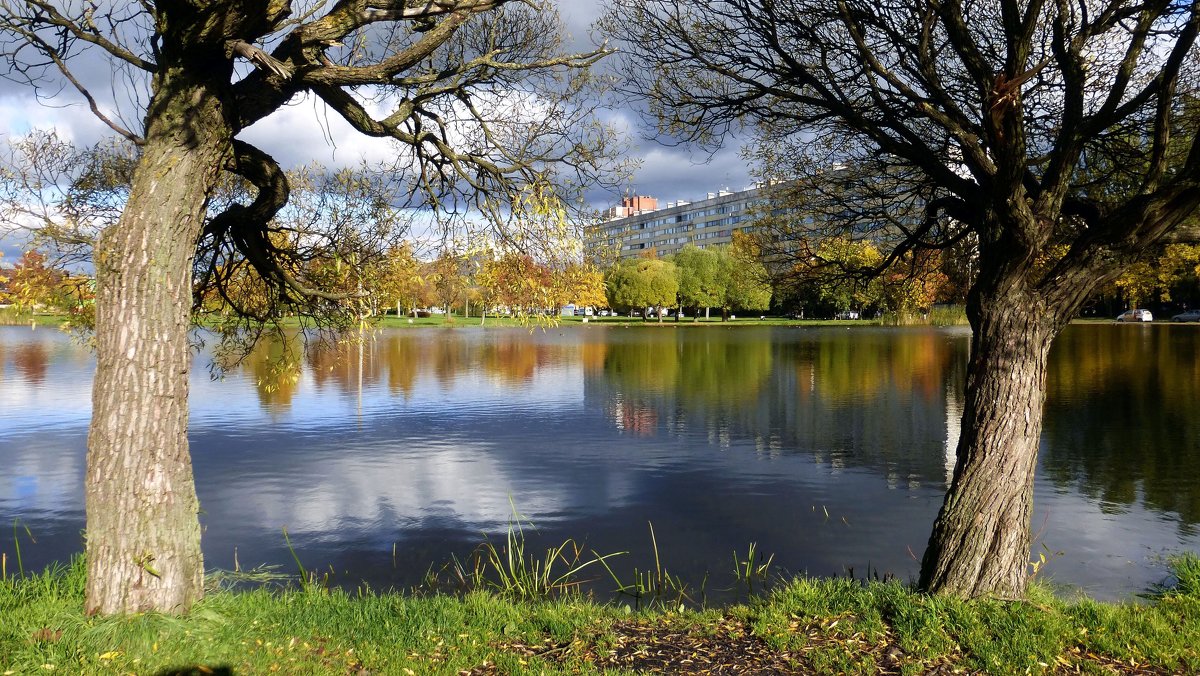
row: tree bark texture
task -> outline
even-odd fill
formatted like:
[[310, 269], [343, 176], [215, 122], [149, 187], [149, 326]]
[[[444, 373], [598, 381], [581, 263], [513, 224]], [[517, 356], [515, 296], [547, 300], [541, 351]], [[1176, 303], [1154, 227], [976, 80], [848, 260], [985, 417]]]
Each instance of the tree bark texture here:
[[96, 252], [97, 365], [93, 388], [93, 415], [89, 434], [86, 485], [87, 613], [113, 614], [149, 611], [184, 612], [203, 594], [203, 571], [197, 501], [187, 440], [189, 371], [191, 363], [188, 337], [191, 303], [192, 261], [203, 223], [208, 199], [230, 149], [229, 127], [222, 104], [212, 88], [169, 72], [158, 76], [149, 114], [149, 127], [127, 205], [118, 224], [103, 233]]
[[1042, 423], [1047, 357], [1059, 325], [1030, 294], [1018, 292], [1013, 284], [1002, 290], [995, 287], [972, 295], [968, 309], [973, 329], [962, 425], [952, 483], [934, 526], [923, 560], [919, 585], [924, 590], [964, 597], [990, 596], [1017, 599], [1025, 594], [1028, 576], [1034, 477]]

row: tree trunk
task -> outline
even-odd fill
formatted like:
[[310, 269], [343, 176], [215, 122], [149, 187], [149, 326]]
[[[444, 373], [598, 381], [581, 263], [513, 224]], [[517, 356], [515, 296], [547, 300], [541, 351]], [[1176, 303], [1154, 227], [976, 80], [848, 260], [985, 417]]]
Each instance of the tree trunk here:
[[962, 426], [952, 483], [937, 519], [923, 559], [919, 585], [924, 590], [964, 597], [992, 596], [1017, 599], [1024, 595], [1028, 579], [1033, 483], [1042, 422], [1047, 359], [1051, 344], [1061, 325], [1029, 294], [1011, 290], [1018, 285], [994, 285], [1008, 290], [973, 293], [967, 304], [973, 330]]
[[221, 104], [212, 90], [169, 70], [159, 76], [148, 115], [149, 128], [128, 201], [119, 223], [102, 234], [95, 256], [97, 284], [96, 311], [97, 364], [93, 388], [93, 415], [89, 434], [86, 485], [87, 613], [111, 614], [148, 611], [185, 612], [203, 593], [203, 571], [197, 501], [187, 440], [192, 262], [208, 199], [231, 145]]

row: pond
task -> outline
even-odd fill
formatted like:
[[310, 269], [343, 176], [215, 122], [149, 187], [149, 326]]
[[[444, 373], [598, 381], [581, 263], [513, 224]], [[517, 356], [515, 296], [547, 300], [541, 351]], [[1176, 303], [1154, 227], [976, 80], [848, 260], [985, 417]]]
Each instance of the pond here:
[[[192, 384], [191, 445], [201, 506], [206, 566], [221, 569], [273, 564], [295, 571], [282, 529], [303, 563], [344, 585], [408, 589], [455, 557], [463, 561], [485, 537], [497, 541], [518, 512], [535, 546], [543, 548], [572, 537], [591, 553], [629, 552], [609, 561], [622, 579], [654, 562], [650, 525], [662, 565], [713, 601], [733, 585], [734, 557], [745, 558], [751, 543], [771, 561], [770, 573], [914, 577], [952, 468], [969, 340], [967, 329], [852, 327], [675, 327], [567, 326], [546, 330], [456, 328], [381, 331], [335, 352], [265, 344], [219, 381], [209, 378], [207, 353], [198, 353]], [[1164, 556], [1200, 547], [1200, 326], [1070, 326], [1054, 347], [1035, 499], [1033, 557], [1047, 555], [1039, 575], [1102, 599], [1129, 598], [1165, 578]], [[0, 326], [0, 547], [13, 571], [17, 544], [28, 570], [82, 551], [84, 465], [93, 363], [87, 350], [55, 330]], [[280, 356], [299, 354], [294, 370], [279, 367]]]

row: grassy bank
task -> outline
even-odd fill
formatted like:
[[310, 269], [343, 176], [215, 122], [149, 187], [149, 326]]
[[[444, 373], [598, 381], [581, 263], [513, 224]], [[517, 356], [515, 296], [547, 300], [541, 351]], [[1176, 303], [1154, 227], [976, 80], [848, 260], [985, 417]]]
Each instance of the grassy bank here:
[[1200, 670], [1200, 563], [1193, 559], [1174, 563], [1180, 585], [1139, 605], [1058, 600], [1044, 588], [1035, 588], [1028, 602], [960, 601], [922, 596], [897, 583], [860, 583], [849, 580], [796, 580], [780, 584], [770, 596], [752, 604], [708, 611], [638, 610], [576, 598], [518, 602], [496, 593], [424, 596], [304, 590], [213, 591], [185, 618], [145, 615], [110, 620], [82, 616], [83, 574], [81, 565], [21, 580], [0, 580], [0, 674], [72, 673], [105, 674], [299, 674], [686, 673], [947, 673], [954, 670], [991, 673], [1194, 673]]
[[[695, 318], [687, 317], [679, 321], [671, 318], [644, 320], [640, 317], [617, 316], [601, 317], [574, 317], [558, 317], [551, 322], [544, 320], [521, 320], [508, 317], [488, 317], [482, 325], [486, 327], [513, 327], [534, 328], [556, 326], [585, 326], [658, 327], [721, 327], [780, 326], [806, 327], [835, 326], [843, 327], [866, 326], [924, 325], [941, 326], [966, 325], [965, 315], [961, 313], [941, 312], [921, 321], [899, 322], [889, 316], [879, 319], [850, 320], [796, 319], [768, 316], [739, 317], [723, 322], [718, 314], [709, 318]], [[438, 315], [433, 317], [415, 318], [388, 316], [376, 318], [378, 326], [385, 328], [431, 327], [456, 328], [480, 327], [480, 317], [448, 317]]]
[[22, 312], [10, 307], [0, 308], [0, 325], [46, 326], [61, 327], [67, 320], [66, 315]]

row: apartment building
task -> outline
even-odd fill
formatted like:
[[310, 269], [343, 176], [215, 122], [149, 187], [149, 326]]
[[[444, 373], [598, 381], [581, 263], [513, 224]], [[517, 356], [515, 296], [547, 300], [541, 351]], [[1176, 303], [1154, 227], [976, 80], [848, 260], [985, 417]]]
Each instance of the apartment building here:
[[701, 248], [730, 243], [734, 230], [746, 228], [752, 218], [751, 209], [761, 198], [761, 189], [755, 188], [736, 192], [724, 190], [708, 194], [705, 200], [693, 202], [668, 202], [660, 208], [657, 198], [646, 196], [625, 197], [620, 205], [605, 211], [602, 221], [588, 229], [585, 239], [585, 250], [592, 259], [603, 260], [633, 258], [652, 248], [661, 256], [668, 256], [677, 252], [689, 243]]

